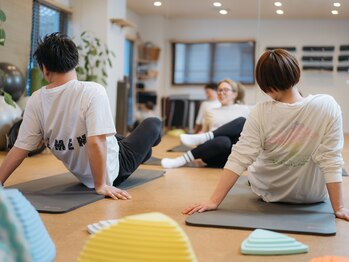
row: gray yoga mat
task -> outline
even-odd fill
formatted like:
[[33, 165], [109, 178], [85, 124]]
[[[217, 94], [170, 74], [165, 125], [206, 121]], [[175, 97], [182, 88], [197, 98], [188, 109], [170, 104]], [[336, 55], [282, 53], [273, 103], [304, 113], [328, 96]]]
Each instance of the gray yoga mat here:
[[192, 148], [187, 146], [183, 144], [181, 144], [179, 145], [167, 150], [167, 152], [186, 152], [192, 149]]
[[342, 176], [349, 176], [345, 169], [343, 167], [342, 172]]
[[229, 193], [223, 202], [217, 210], [200, 213], [196, 213], [188, 217], [185, 222], [189, 225], [247, 229], [265, 229], [283, 232], [322, 235], [335, 235], [336, 231], [335, 216], [329, 201], [322, 203], [304, 205], [300, 204], [267, 203], [263, 201], [256, 195], [252, 191], [249, 187], [247, 181], [247, 177], [240, 177], [233, 189]]
[[[161, 166], [161, 158], [151, 157], [150, 157], [147, 161], [142, 164], [145, 165], [154, 165]], [[198, 164], [200, 163], [195, 162], [191, 162], [186, 164], [182, 167], [197, 167], [195, 168], [202, 167], [206, 167], [203, 165]]]
[[[104, 198], [104, 196], [95, 193], [94, 189], [90, 189], [81, 184], [71, 173], [67, 173], [43, 178], [11, 186], [11, 188], [18, 188], [39, 212], [48, 213], [62, 213], [67, 212], [88, 204]], [[165, 173], [165, 171], [138, 169], [118, 187], [122, 189], [127, 189], [135, 187], [160, 177]]]

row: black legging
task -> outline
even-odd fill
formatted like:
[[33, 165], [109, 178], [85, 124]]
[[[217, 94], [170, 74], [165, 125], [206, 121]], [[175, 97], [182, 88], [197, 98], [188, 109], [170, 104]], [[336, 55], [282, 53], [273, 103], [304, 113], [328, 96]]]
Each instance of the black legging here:
[[202, 144], [191, 150], [191, 152], [195, 159], [202, 159], [207, 165], [207, 167], [212, 167], [223, 168], [231, 152], [232, 146], [238, 141], [243, 128], [244, 124], [246, 120], [244, 117], [240, 117], [220, 127], [213, 132], [214, 138]]
[[119, 173], [118, 177], [114, 180], [113, 185], [117, 186], [125, 180], [137, 169], [139, 165], [147, 160], [151, 157], [152, 151], [152, 147], [158, 145], [161, 140], [161, 121], [157, 118], [147, 118], [133, 131], [126, 137], [116, 135], [120, 149], [119, 154]]

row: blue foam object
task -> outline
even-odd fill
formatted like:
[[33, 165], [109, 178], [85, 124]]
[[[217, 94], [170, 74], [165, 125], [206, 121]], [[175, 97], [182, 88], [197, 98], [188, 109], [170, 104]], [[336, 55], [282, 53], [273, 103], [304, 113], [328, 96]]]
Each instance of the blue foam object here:
[[255, 229], [249, 236], [246, 240], [244, 240], [241, 246], [241, 253], [249, 255], [280, 255], [293, 254], [306, 253], [309, 251], [309, 247], [284, 234], [277, 233], [272, 231], [260, 229]]
[[5, 193], [15, 212], [15, 214], [19, 221], [22, 226], [24, 232], [24, 236], [28, 244], [31, 256], [33, 262], [44, 262], [53, 261], [56, 255], [55, 246], [48, 233], [39, 215], [39, 214], [26, 198], [25, 198], [21, 192], [16, 189], [4, 189]]

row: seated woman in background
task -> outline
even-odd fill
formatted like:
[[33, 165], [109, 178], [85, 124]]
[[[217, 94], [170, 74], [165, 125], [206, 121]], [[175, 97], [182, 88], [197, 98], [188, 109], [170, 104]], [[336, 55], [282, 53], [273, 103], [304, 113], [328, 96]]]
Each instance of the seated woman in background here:
[[207, 100], [202, 102], [200, 106], [196, 120], [195, 125], [194, 133], [201, 133], [204, 124], [206, 112], [213, 108], [217, 108], [221, 106], [220, 102], [217, 98], [217, 84], [213, 83], [209, 84], [208, 84], [204, 87]]
[[235, 144], [238, 140], [247, 116], [249, 112], [249, 107], [245, 105], [241, 105], [244, 97], [244, 86], [229, 79], [226, 79], [218, 83], [218, 99], [221, 103], [221, 107], [212, 109], [207, 112], [205, 116], [205, 122], [204, 129], [205, 133], [190, 135], [184, 134], [180, 136], [182, 143], [195, 148], [176, 158], [164, 158], [161, 162], [162, 167], [167, 168], [173, 168], [180, 167], [196, 159], [200, 159], [205, 163], [207, 167], [214, 167], [223, 168], [231, 151], [232, 145]]

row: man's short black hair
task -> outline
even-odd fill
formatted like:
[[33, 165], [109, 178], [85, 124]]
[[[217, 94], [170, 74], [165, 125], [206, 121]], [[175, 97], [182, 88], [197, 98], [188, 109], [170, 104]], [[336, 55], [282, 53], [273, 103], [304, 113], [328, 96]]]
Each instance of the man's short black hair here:
[[211, 89], [215, 91], [217, 91], [218, 85], [215, 83], [209, 83], [207, 84], [206, 84], [204, 88], [207, 89]]
[[42, 70], [44, 64], [49, 72], [65, 73], [72, 70], [78, 65], [79, 61], [79, 55], [78, 50], [74, 42], [67, 36], [63, 34], [59, 33], [51, 33], [53, 34], [47, 35], [43, 38], [44, 39], [39, 41], [39, 44], [34, 54], [34, 57], [37, 61]]

